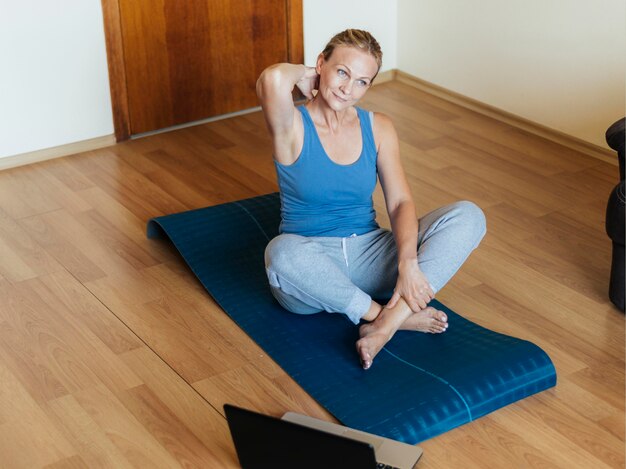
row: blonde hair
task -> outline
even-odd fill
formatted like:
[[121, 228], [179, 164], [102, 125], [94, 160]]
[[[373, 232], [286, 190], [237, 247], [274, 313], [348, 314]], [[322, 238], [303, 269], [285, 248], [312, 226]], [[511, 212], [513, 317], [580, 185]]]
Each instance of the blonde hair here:
[[378, 42], [369, 32], [357, 29], [347, 29], [333, 36], [322, 52], [324, 59], [329, 60], [336, 46], [343, 46], [354, 47], [367, 52], [375, 59], [378, 66], [377, 74], [382, 65], [382, 51]]

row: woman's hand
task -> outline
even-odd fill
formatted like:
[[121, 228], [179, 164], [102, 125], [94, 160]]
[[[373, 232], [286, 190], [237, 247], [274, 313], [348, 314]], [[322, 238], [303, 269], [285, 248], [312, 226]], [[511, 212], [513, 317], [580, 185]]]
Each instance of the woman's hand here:
[[398, 277], [393, 296], [385, 307], [393, 308], [400, 298], [404, 299], [413, 312], [417, 312], [425, 308], [430, 300], [434, 299], [434, 293], [427, 278], [419, 268], [417, 259], [409, 259], [411, 260], [400, 261], [398, 269]]
[[313, 99], [314, 97], [313, 91], [318, 89], [319, 83], [319, 76], [316, 71], [315, 67], [306, 67], [304, 76], [295, 84], [298, 88], [307, 99]]

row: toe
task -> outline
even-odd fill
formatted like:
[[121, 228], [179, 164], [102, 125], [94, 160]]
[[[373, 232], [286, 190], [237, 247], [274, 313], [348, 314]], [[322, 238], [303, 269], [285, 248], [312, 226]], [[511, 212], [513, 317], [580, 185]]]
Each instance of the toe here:
[[437, 327], [446, 328], [448, 327], [448, 323], [447, 322], [443, 322], [439, 320], [435, 319], [434, 318], [432, 324]]
[[364, 340], [359, 340], [356, 345], [357, 350], [361, 364], [363, 369], [367, 369], [371, 366], [372, 362], [371, 355], [367, 350], [363, 341]]
[[361, 362], [363, 369], [367, 370], [368, 369], [371, 367], [372, 363], [372, 361], [370, 355], [367, 353], [365, 353], [361, 358]]
[[426, 314], [432, 318], [445, 323], [448, 319], [446, 314], [443, 312], [436, 309], [432, 307], [428, 307], [423, 310]]

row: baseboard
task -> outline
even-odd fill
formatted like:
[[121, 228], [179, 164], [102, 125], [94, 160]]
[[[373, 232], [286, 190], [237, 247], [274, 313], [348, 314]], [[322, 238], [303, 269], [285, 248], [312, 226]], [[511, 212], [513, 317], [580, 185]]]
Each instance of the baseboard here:
[[463, 107], [495, 119], [585, 154], [617, 166], [618, 160], [614, 151], [593, 144], [556, 130], [486, 104], [416, 77], [400, 70], [394, 70], [395, 79], [400, 82]]
[[21, 154], [0, 158], [0, 170], [12, 168], [56, 158], [98, 149], [109, 146], [114, 145], [116, 141], [114, 134], [96, 138], [72, 143], [59, 146]]
[[134, 134], [129, 138], [134, 140], [173, 131], [217, 121], [248, 114], [262, 110], [260, 106], [255, 107], [246, 109], [225, 114], [218, 115], [207, 118], [176, 125], [142, 133], [138, 134]]

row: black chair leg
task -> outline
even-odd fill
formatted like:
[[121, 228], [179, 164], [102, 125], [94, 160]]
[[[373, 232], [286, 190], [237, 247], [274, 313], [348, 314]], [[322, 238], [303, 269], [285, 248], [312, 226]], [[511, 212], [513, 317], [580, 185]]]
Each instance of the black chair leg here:
[[609, 290], [609, 299], [623, 312], [625, 312], [625, 295], [624, 291], [625, 287], [625, 246], [613, 242], [613, 247], [611, 271]]

